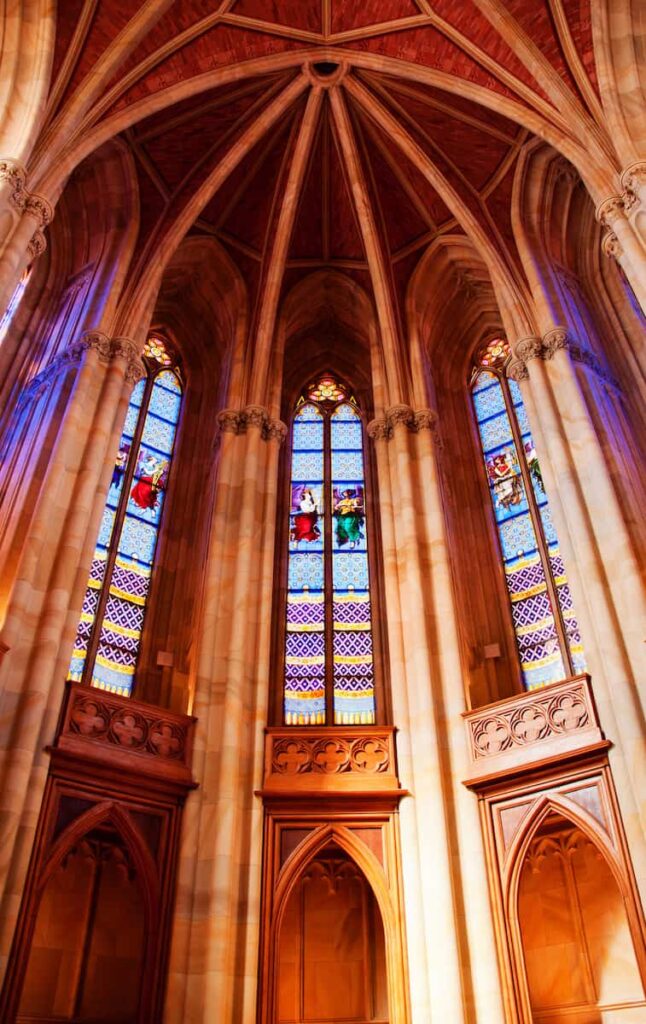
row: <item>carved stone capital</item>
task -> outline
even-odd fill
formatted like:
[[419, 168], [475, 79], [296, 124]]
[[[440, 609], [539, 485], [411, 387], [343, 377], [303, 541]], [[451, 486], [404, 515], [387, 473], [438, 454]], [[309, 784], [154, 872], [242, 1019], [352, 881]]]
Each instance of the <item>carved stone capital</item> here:
[[140, 354], [139, 347], [129, 338], [123, 336], [112, 339], [112, 357], [116, 359], [122, 359], [128, 363], [139, 359]]
[[414, 428], [415, 419], [415, 415], [411, 407], [405, 404], [397, 404], [386, 410], [386, 419], [393, 431], [397, 425], [402, 424], [409, 429]]
[[268, 419], [264, 427], [262, 436], [264, 440], [271, 441], [277, 441], [279, 445], [285, 441], [288, 431], [286, 424], [279, 420]]
[[97, 352], [99, 361], [105, 364], [109, 364], [112, 360], [113, 350], [112, 338], [102, 332], [96, 331], [89, 331], [84, 333], [80, 342], [74, 344], [79, 345], [83, 351], [94, 350]]
[[602, 250], [607, 257], [618, 260], [623, 253], [623, 249], [616, 235], [613, 231], [608, 231], [604, 236], [602, 240]]
[[621, 217], [625, 215], [625, 203], [623, 195], [615, 195], [610, 197], [600, 204], [596, 212], [597, 220], [605, 226], [610, 227]]
[[24, 212], [32, 216], [37, 220], [39, 228], [42, 230], [51, 222], [53, 215], [53, 210], [51, 204], [42, 196], [35, 194], [29, 194], [25, 202], [24, 208]]
[[147, 372], [145, 367], [141, 359], [136, 357], [128, 361], [125, 376], [126, 382], [134, 387], [137, 383], [145, 377]]
[[392, 429], [386, 418], [378, 418], [368, 422], [367, 429], [367, 433], [370, 439], [374, 441], [388, 441], [392, 435]]
[[566, 329], [562, 327], [557, 327], [547, 332], [543, 338], [543, 344], [542, 359], [552, 359], [557, 351], [570, 346], [571, 340]]
[[269, 419], [267, 411], [265, 407], [254, 405], [247, 405], [243, 411], [242, 415], [245, 429], [252, 427], [256, 428], [263, 432]]
[[240, 431], [240, 424], [241, 414], [239, 410], [229, 409], [224, 409], [217, 415], [217, 422], [220, 433], [229, 433], [238, 434]]
[[27, 247], [30, 262], [39, 257], [46, 249], [47, 243], [46, 238], [42, 231], [39, 228], [33, 235]]
[[24, 167], [16, 161], [9, 159], [0, 160], [0, 184], [6, 184], [10, 190], [9, 200], [16, 210], [23, 211], [28, 195], [25, 185], [26, 181], [26, 171]]
[[519, 359], [512, 362], [507, 369], [507, 377], [517, 382], [518, 383], [529, 378], [529, 373], [527, 365], [524, 361]]
[[536, 336], [529, 336], [518, 341], [515, 345], [513, 351], [517, 360], [526, 364], [530, 359], [541, 357], [542, 344], [541, 339]]
[[624, 190], [624, 202], [626, 213], [639, 205], [642, 200], [642, 191], [646, 185], [646, 162], [641, 161], [633, 164], [624, 170], [621, 176], [621, 183]]
[[437, 414], [430, 408], [415, 410], [413, 417], [413, 429], [417, 432], [423, 430], [429, 430], [435, 434], [437, 426]]

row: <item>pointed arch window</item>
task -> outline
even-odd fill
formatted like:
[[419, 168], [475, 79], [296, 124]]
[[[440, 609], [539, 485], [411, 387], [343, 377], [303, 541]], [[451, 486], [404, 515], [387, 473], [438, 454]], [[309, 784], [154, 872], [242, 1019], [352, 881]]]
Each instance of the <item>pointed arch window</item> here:
[[129, 695], [132, 690], [160, 526], [164, 509], [166, 488], [173, 455], [182, 397], [182, 385], [178, 368], [163, 339], [155, 336], [149, 338], [143, 354], [147, 375], [133, 389], [117, 454], [84, 599], [68, 677], [121, 695]]
[[298, 400], [292, 426], [287, 603], [284, 660], [284, 720], [287, 725], [367, 724], [375, 722], [375, 692], [367, 516], [365, 486], [363, 421], [356, 402], [345, 386], [327, 374], [308, 387]]
[[5, 311], [0, 320], [0, 345], [4, 339], [14, 316], [21, 302], [32, 272], [32, 266], [28, 266], [24, 271], [12, 295]]
[[524, 684], [529, 690], [586, 670], [579, 629], [540, 467], [534, 446], [519, 385], [505, 375], [512, 355], [505, 339], [493, 339], [481, 350], [472, 373], [471, 392], [497, 529]]

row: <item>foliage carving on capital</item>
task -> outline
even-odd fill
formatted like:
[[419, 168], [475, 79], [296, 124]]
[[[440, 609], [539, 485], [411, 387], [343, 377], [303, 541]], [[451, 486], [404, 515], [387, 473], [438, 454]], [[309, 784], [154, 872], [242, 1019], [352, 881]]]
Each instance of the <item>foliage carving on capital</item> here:
[[646, 184], [646, 162], [641, 161], [634, 164], [627, 168], [622, 174], [621, 179], [621, 183], [624, 190], [623, 196], [626, 213], [641, 203], [641, 190]]
[[113, 339], [112, 346], [112, 356], [116, 359], [122, 359], [129, 363], [139, 358], [140, 352], [139, 346], [129, 338], [121, 336]]
[[128, 361], [125, 376], [126, 382], [134, 387], [139, 381], [146, 377], [147, 371], [141, 359], [136, 356]]
[[514, 347], [514, 354], [517, 360], [525, 364], [530, 360], [541, 356], [542, 345], [540, 337], [535, 336], [529, 336], [518, 341]]
[[385, 418], [376, 418], [368, 423], [367, 428], [367, 433], [370, 439], [375, 441], [389, 440], [392, 435], [392, 430], [390, 425]]
[[44, 229], [51, 221], [53, 217], [53, 210], [51, 204], [42, 196], [35, 194], [29, 194], [25, 202], [24, 211], [34, 217], [38, 222], [40, 229]]
[[523, 360], [517, 359], [508, 365], [507, 374], [508, 377], [518, 383], [525, 380], [529, 379], [529, 373], [527, 365]]
[[413, 417], [414, 421], [412, 429], [416, 431], [429, 430], [435, 434], [437, 426], [437, 414], [430, 408], [415, 410]]
[[570, 346], [571, 340], [566, 329], [562, 327], [558, 327], [546, 333], [543, 337], [543, 348], [542, 355], [543, 359], [552, 359], [557, 351]]
[[602, 249], [605, 255], [610, 258], [619, 259], [623, 253], [623, 249], [614, 231], [607, 231], [602, 240]]
[[277, 441], [279, 445], [283, 443], [287, 437], [288, 429], [285, 423], [280, 420], [276, 420], [268, 418], [263, 428], [262, 436], [264, 440], [273, 441]]
[[217, 417], [217, 421], [220, 433], [231, 433], [236, 434], [240, 433], [240, 422], [242, 414], [239, 410], [229, 409], [225, 409], [220, 412]]
[[74, 344], [80, 345], [82, 351], [87, 351], [92, 350], [96, 351], [100, 362], [107, 364], [111, 362], [113, 351], [112, 339], [107, 335], [102, 332], [96, 331], [88, 331], [83, 336], [80, 342]]
[[9, 199], [14, 208], [20, 211], [24, 209], [28, 197], [28, 193], [25, 186], [26, 178], [26, 172], [24, 167], [15, 161], [6, 159], [0, 161], [0, 183], [7, 182], [11, 190]]
[[30, 262], [38, 258], [46, 250], [47, 244], [45, 236], [41, 230], [37, 230], [32, 236], [29, 243], [28, 242], [27, 250]]
[[414, 429], [415, 421], [415, 415], [411, 407], [405, 404], [396, 404], [388, 409], [386, 413], [386, 419], [390, 425], [392, 431], [397, 425], [402, 424], [409, 429]]
[[620, 217], [624, 216], [625, 212], [625, 201], [623, 195], [614, 195], [602, 202], [598, 208], [596, 215], [599, 222], [605, 226], [610, 227]]

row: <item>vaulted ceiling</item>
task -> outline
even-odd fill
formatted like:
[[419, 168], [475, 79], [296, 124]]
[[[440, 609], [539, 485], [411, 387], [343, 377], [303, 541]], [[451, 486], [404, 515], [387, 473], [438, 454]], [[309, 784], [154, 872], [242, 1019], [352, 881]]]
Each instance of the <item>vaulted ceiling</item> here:
[[[335, 267], [370, 287], [370, 255], [357, 212], [368, 205], [377, 251], [399, 301], [421, 253], [440, 232], [462, 233], [466, 223], [483, 231], [504, 259], [513, 261], [510, 202], [515, 159], [532, 130], [582, 144], [585, 131], [601, 132], [588, 0], [296, 0], [149, 0], [136, 6], [132, 0], [67, 0], [59, 8], [48, 139], [65, 129], [71, 111], [82, 111], [75, 137], [121, 135], [134, 155], [140, 187], [141, 220], [138, 247], [143, 262], [181, 210], [189, 208], [203, 187], [229, 159], [232, 167], [201, 200], [190, 219], [190, 232], [215, 236], [238, 265], [252, 293], [260, 291], [278, 229], [287, 233], [283, 291], [313, 269]], [[285, 226], [287, 199], [295, 206]]]

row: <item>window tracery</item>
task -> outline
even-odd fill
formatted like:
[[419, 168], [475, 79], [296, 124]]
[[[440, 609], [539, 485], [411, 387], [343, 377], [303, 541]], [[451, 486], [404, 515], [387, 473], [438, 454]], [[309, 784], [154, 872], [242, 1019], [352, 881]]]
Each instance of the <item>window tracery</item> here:
[[586, 670], [579, 629], [540, 467], [518, 383], [505, 375], [511, 359], [511, 350], [506, 339], [495, 338], [481, 350], [472, 373], [471, 392], [498, 535], [524, 684], [527, 689], [539, 687]]
[[284, 682], [284, 718], [287, 725], [368, 724], [375, 721], [374, 665], [366, 515], [363, 425], [356, 401], [345, 386], [327, 374], [307, 387], [298, 402], [292, 425], [289, 543]]
[[84, 599], [68, 677], [111, 692], [129, 695], [132, 690], [168, 479], [174, 448], [182, 397], [182, 386], [177, 366], [162, 337], [150, 336], [143, 353], [147, 374], [133, 389], [116, 457]]

